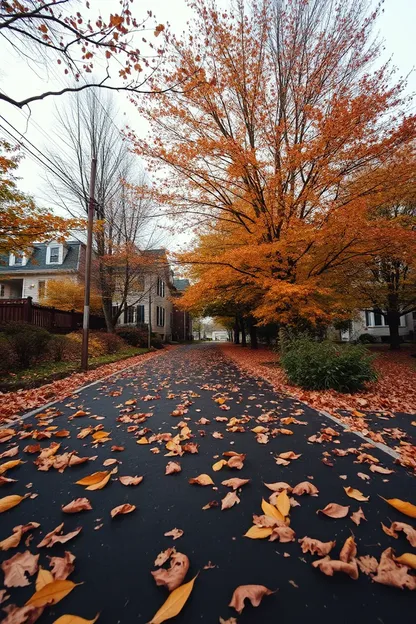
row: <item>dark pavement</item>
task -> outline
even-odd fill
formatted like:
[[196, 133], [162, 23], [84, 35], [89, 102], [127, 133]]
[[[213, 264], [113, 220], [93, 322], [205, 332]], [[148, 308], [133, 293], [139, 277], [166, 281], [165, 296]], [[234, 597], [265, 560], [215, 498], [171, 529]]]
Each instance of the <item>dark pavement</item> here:
[[[356, 581], [341, 572], [329, 578], [310, 564], [320, 557], [303, 554], [297, 540], [306, 536], [324, 541], [337, 540], [330, 557], [337, 558], [344, 541], [353, 533], [357, 542], [358, 556], [373, 555], [379, 559], [382, 551], [392, 545], [397, 554], [414, 551], [402, 533], [397, 540], [382, 532], [380, 522], [402, 521], [415, 526], [416, 521], [399, 513], [379, 497], [416, 501], [416, 479], [379, 449], [362, 447], [363, 440], [295, 400], [279, 397], [267, 383], [244, 375], [213, 346], [184, 346], [160, 355], [141, 366], [88, 388], [55, 407], [63, 413], [48, 424], [71, 432], [71, 437], [41, 440], [41, 448], [47, 448], [53, 440], [63, 443], [58, 452], [75, 451], [82, 457], [98, 455], [97, 459], [65, 470], [38, 471], [33, 463], [37, 456], [23, 452], [24, 446], [38, 442], [30, 438], [0, 444], [0, 453], [18, 443], [19, 457], [27, 462], [6, 474], [19, 482], [2, 486], [0, 495], [38, 493], [0, 516], [0, 541], [10, 535], [14, 526], [34, 521], [41, 524], [28, 548], [33, 553], [40, 553], [39, 564], [48, 569], [48, 556], [63, 556], [66, 549], [76, 556], [75, 570], [69, 579], [82, 583], [57, 605], [46, 609], [38, 622], [50, 624], [65, 612], [91, 619], [100, 611], [99, 624], [148, 623], [169, 594], [165, 588], [157, 587], [150, 573], [158, 553], [172, 546], [189, 557], [191, 563], [186, 581], [199, 572], [194, 589], [182, 612], [173, 620], [179, 624], [218, 623], [220, 618], [236, 617], [239, 624], [281, 622], [285, 624], [349, 622], [414, 624], [416, 593], [378, 584], [362, 573]], [[252, 524], [252, 514], [261, 514], [261, 500], [272, 494], [263, 484], [284, 481], [293, 486], [302, 481], [310, 481], [319, 488], [319, 496], [296, 496], [300, 506], [290, 509], [291, 526], [297, 535], [294, 542], [284, 544], [242, 537]], [[179, 433], [178, 424], [186, 420], [200, 451], [196, 454], [185, 453], [182, 457], [166, 457], [165, 442], [137, 445], [140, 429], [148, 427], [147, 437], [160, 433]], [[236, 587], [245, 584], [260, 584], [278, 592], [265, 598], [257, 609], [247, 603], [241, 616], [227, 606]], [[103, 490], [88, 491], [74, 482], [94, 472], [104, 470], [103, 461], [112, 457], [120, 461], [118, 472]], [[238, 493], [241, 503], [222, 512], [220, 507], [201, 509], [212, 500], [220, 501], [230, 490], [220, 482], [233, 477], [251, 479]], [[353, 447], [377, 457], [383, 467], [395, 469], [391, 475], [373, 474], [367, 464], [354, 463], [357, 455], [335, 456], [333, 450]], [[82, 525], [82, 532], [67, 544], [38, 549], [41, 538], [64, 520], [66, 533]], [[211, 467], [227, 450], [247, 454], [243, 469], [214, 472]], [[136, 431], [126, 431], [135, 424], [116, 421], [129, 399], [138, 399], [130, 414], [153, 413]], [[291, 429], [293, 434], [270, 437], [268, 444], [259, 444], [251, 429], [257, 426]], [[90, 437], [77, 439], [80, 429], [102, 424], [112, 439], [97, 446]], [[61, 506], [85, 495], [90, 501], [94, 510], [70, 515], [61, 512]], [[331, 519], [315, 512], [332, 502], [350, 506], [350, 513], [343, 519]], [[34, 576], [29, 587], [9, 589], [11, 599], [3, 604], [23, 605], [34, 592]], [[245, 415], [251, 417], [243, 432], [227, 432], [227, 422], [215, 422], [215, 417], [240, 418]], [[325, 427], [332, 427], [341, 435], [319, 445], [306, 439]], [[188, 484], [188, 479], [203, 473], [210, 474], [218, 489]], [[137, 505], [134, 513], [110, 519], [110, 509], [125, 502]], [[287, 466], [276, 465], [274, 457], [289, 450], [302, 455]], [[354, 501], [343, 492], [347, 485], [358, 489], [371, 498], [366, 502]], [[117, 479], [124, 475], [145, 477], [139, 486], [125, 487]], [[361, 506], [368, 521], [356, 526], [348, 517]], [[172, 460], [181, 463], [181, 473], [165, 476], [165, 465]], [[37, 417], [22, 421], [26, 431], [43, 430]], [[173, 417], [170, 413], [186, 400], [193, 402], [182, 417]], [[26, 549], [23, 539], [19, 547], [0, 554], [3, 561]], [[174, 528], [182, 529], [185, 535], [175, 541], [163, 534]], [[291, 415], [308, 425], [281, 424], [279, 419]], [[260, 416], [271, 411], [276, 421], [271, 423], [255, 421]], [[91, 415], [67, 420], [79, 408]], [[225, 411], [213, 399], [221, 396], [227, 397]], [[123, 452], [111, 452], [112, 444], [125, 447]], [[196, 424], [201, 417], [211, 420], [209, 425]], [[356, 473], [365, 473], [371, 478], [365, 482]], [[214, 431], [223, 434], [222, 440], [211, 436]], [[210, 561], [216, 568], [204, 569]], [[159, 454], [150, 451], [154, 447], [161, 449]]]

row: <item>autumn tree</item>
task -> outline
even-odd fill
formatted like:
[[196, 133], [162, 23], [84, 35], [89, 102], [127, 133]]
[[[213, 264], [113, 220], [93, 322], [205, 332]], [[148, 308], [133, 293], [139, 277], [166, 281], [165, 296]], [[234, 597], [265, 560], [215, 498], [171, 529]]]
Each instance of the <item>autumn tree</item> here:
[[[249, 299], [253, 291], [253, 313], [260, 322], [292, 323], [305, 317], [312, 322], [329, 322], [347, 307], [348, 289], [332, 289], [332, 273], [344, 264], [382, 252], [387, 242], [377, 238], [377, 228], [368, 227], [367, 215], [370, 198], [380, 190], [373, 185], [371, 173], [389, 162], [399, 148], [415, 139], [415, 117], [407, 112], [408, 102], [403, 94], [404, 82], [393, 82], [393, 71], [388, 63], [377, 67], [381, 45], [372, 38], [372, 29], [378, 15], [365, 0], [334, 0], [275, 2], [264, 0], [240, 0], [228, 11], [220, 10], [214, 2], [196, 0], [192, 37], [173, 38], [178, 59], [170, 80], [192, 75], [191, 86], [185, 93], [150, 98], [153, 104], [137, 102], [138, 111], [148, 120], [153, 132], [146, 141], [130, 134], [136, 152], [148, 159], [158, 176], [154, 194], [171, 212], [215, 233], [223, 226], [232, 228], [233, 243], [224, 247], [221, 253], [209, 256], [198, 245], [192, 256], [185, 254], [184, 263], [204, 263], [212, 269], [203, 275], [209, 288], [238, 281], [237, 291], [245, 290]], [[204, 286], [194, 285], [184, 297], [190, 298], [192, 290], [203, 296]]]
[[[43, 305], [54, 307], [61, 310], [74, 310], [79, 312], [83, 312], [84, 302], [84, 283], [68, 279], [52, 279], [47, 281], [47, 285], [45, 295], [40, 302]], [[92, 287], [90, 297], [90, 311], [95, 314], [99, 314], [102, 308], [100, 295], [95, 288]]]
[[82, 222], [78, 220], [69, 220], [56, 216], [50, 211], [37, 207], [32, 199], [18, 190], [17, 181], [15, 175], [20, 159], [19, 151], [3, 140], [0, 140], [0, 254], [7, 255], [12, 252], [23, 252], [35, 242], [42, 242], [52, 239], [56, 239], [68, 234], [72, 227], [82, 227]]
[[[88, 1], [79, 3], [74, 0], [0, 0], [0, 31], [3, 42], [37, 69], [37, 73], [47, 77], [49, 65], [54, 64], [62, 69], [64, 75], [70, 76], [76, 82], [58, 90], [46, 90], [35, 93], [29, 93], [22, 99], [17, 99], [10, 93], [0, 92], [0, 100], [19, 108], [52, 96], [58, 96], [68, 92], [78, 92], [94, 87], [108, 90], [147, 93], [146, 80], [159, 69], [163, 53], [152, 36], [158, 36], [163, 29], [163, 25], [157, 25], [150, 10], [140, 19], [133, 10], [132, 0], [121, 0], [119, 13], [103, 15], [93, 11]], [[152, 34], [149, 42], [142, 36], [150, 30]], [[139, 36], [142, 50], [136, 45]]]

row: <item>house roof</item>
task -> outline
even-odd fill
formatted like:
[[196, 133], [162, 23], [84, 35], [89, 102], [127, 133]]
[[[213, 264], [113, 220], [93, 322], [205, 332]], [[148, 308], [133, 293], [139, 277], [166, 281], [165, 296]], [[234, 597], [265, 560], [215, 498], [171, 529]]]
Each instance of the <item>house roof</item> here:
[[35, 243], [32, 247], [33, 250], [25, 266], [9, 266], [9, 256], [0, 255], [0, 274], [5, 274], [47, 271], [73, 271], [78, 269], [80, 253], [82, 243], [75, 241], [66, 243], [67, 252], [63, 260], [63, 264], [46, 264], [46, 250], [48, 246], [46, 243]]
[[176, 279], [176, 277], [173, 281], [174, 286], [177, 290], [182, 292], [186, 290], [190, 285], [190, 283], [188, 279]]

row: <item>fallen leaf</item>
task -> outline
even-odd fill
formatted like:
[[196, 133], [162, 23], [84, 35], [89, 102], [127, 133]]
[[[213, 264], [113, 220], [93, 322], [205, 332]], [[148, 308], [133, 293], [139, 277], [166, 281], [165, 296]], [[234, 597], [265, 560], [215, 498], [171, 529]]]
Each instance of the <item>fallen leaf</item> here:
[[65, 597], [78, 585], [68, 580], [57, 580], [48, 584], [38, 591], [27, 601], [26, 605], [31, 605], [39, 607], [42, 607], [47, 605], [56, 604]]
[[54, 578], [52, 574], [49, 570], [44, 569], [40, 566], [38, 573], [35, 586], [36, 586], [36, 591], [38, 591], [44, 587], [46, 585], [54, 581]]
[[376, 558], [369, 555], [365, 555], [367, 556], [362, 556], [357, 559], [357, 562], [361, 572], [367, 575], [370, 575], [376, 573], [378, 566], [378, 561]]
[[12, 460], [0, 465], [0, 475], [2, 475], [9, 470], [18, 466], [24, 463], [23, 461], [19, 459], [20, 460]]
[[0, 454], [0, 459], [6, 458], [13, 457], [17, 455], [19, 451], [19, 447], [17, 446], [15, 446]]
[[369, 468], [373, 473], [376, 473], [385, 474], [385, 475], [393, 473], [395, 471], [388, 469], [384, 468], [375, 464], [371, 464]]
[[2, 624], [34, 624], [40, 617], [44, 611], [44, 607], [35, 607], [31, 605], [21, 607], [17, 607], [14, 605], [10, 605], [4, 608], [7, 612], [6, 618], [2, 620]]
[[288, 494], [292, 492], [292, 489], [290, 485], [285, 482], [277, 482], [275, 483], [268, 483], [270, 484], [265, 483], [264, 485], [269, 489], [275, 492], [279, 493], [284, 490], [287, 490]]
[[382, 553], [378, 567], [376, 576], [373, 577], [374, 582], [395, 587], [402, 588], [406, 587], [411, 590], [416, 590], [416, 577], [408, 574], [409, 570], [407, 566], [396, 562], [393, 558], [393, 552], [391, 548], [388, 548]]
[[127, 514], [133, 512], [136, 508], [136, 506], [131, 504], [126, 503], [121, 505], [117, 506], [111, 510], [110, 514], [112, 519], [118, 515], [123, 514]]
[[55, 620], [53, 624], [95, 624], [99, 618], [100, 614], [97, 614], [94, 619], [90, 620], [85, 619], [75, 615], [64, 615]]
[[340, 552], [340, 560], [344, 562], [349, 563], [356, 557], [357, 553], [357, 549], [354, 537], [350, 535], [346, 540]]
[[273, 518], [278, 520], [284, 522], [284, 515], [275, 507], [263, 499], [262, 500], [261, 507], [265, 515], [268, 516], [273, 517]]
[[177, 462], [171, 461], [166, 465], [165, 474], [166, 475], [167, 475], [181, 472], [181, 465]]
[[329, 554], [332, 549], [336, 544], [336, 541], [323, 542], [319, 540], [305, 536], [305, 537], [298, 540], [301, 545], [302, 552], [305, 553], [309, 552], [313, 555], [316, 554], [323, 557]]
[[254, 525], [243, 535], [246, 537], [252, 539], [264, 539], [268, 537], [272, 534], [274, 528], [270, 527], [259, 527], [255, 525]]
[[86, 490], [93, 491], [99, 490], [104, 488], [107, 484], [111, 478], [112, 475], [116, 473], [118, 469], [116, 468], [115, 468], [105, 476], [102, 480], [97, 483], [90, 485], [86, 488]]
[[83, 527], [79, 527], [73, 531], [67, 534], [63, 535], [59, 535], [63, 529], [65, 523], [62, 523], [55, 528], [55, 529], [48, 533], [38, 545], [38, 548], [45, 547], [51, 548], [55, 543], [65, 543], [77, 536], [81, 531]]
[[361, 508], [361, 506], [358, 511], [352, 513], [350, 517], [350, 518], [357, 526], [359, 525], [361, 520], [367, 521], [365, 520], [367, 520]]
[[205, 474], [202, 474], [198, 476], [199, 477], [189, 479], [189, 483], [192, 484], [197, 484], [203, 486], [214, 485], [214, 483], [209, 475]]
[[235, 454], [228, 460], [227, 464], [229, 468], [235, 468], [239, 470], [240, 470], [244, 467], [245, 454]]
[[75, 513], [86, 510], [93, 510], [90, 501], [86, 498], [77, 498], [61, 508], [64, 513]]
[[28, 551], [16, 554], [12, 557], [1, 564], [1, 567], [4, 573], [4, 585], [7, 587], [24, 587], [29, 585], [29, 581], [26, 575], [32, 576], [38, 569], [38, 563], [39, 555], [34, 555]]
[[156, 582], [157, 586], [163, 586], [167, 587], [169, 591], [173, 591], [181, 585], [186, 575], [189, 568], [189, 560], [187, 556], [179, 552], [175, 552], [171, 557], [170, 565], [170, 569], [160, 569], [156, 571], [152, 571], [151, 573]]
[[157, 557], [154, 563], [154, 565], [159, 567], [163, 565], [170, 558], [172, 554], [176, 552], [176, 548], [172, 547], [161, 552]]
[[0, 486], [10, 483], [13, 483], [18, 481], [15, 479], [5, 477], [1, 476], [0, 477]]
[[370, 478], [370, 476], [364, 473], [360, 472], [359, 473], [358, 471], [357, 476], [360, 478], [365, 481], [369, 480]]
[[395, 557], [395, 561], [398, 563], [405, 565], [413, 569], [416, 569], [416, 554], [409, 553], [405, 553], [398, 557]]
[[107, 475], [112, 474], [108, 471], [102, 471], [100, 472], [96, 472], [76, 482], [76, 484], [84, 486], [89, 486], [94, 485], [101, 482]]
[[297, 454], [292, 451], [287, 451], [289, 452], [280, 453], [278, 457], [284, 460], [295, 460], [301, 457], [301, 454]]
[[149, 624], [161, 624], [167, 620], [172, 618], [179, 614], [189, 597], [192, 591], [196, 577], [196, 575], [192, 580], [185, 584], [180, 586], [173, 591], [162, 606], [153, 617]]
[[120, 446], [114, 445], [111, 447], [111, 451], [114, 452], [121, 452], [125, 450], [125, 448], [124, 446]]
[[278, 541], [282, 543], [287, 543], [295, 540], [295, 533], [293, 529], [286, 525], [287, 524], [282, 523], [277, 526], [273, 527], [270, 537], [269, 541], [273, 542], [274, 541]]
[[119, 477], [119, 480], [123, 485], [128, 486], [135, 486], [139, 484], [143, 481], [143, 476], [137, 476], [133, 477], [129, 476], [121, 476], [123, 477]]
[[358, 501], [365, 502], [369, 500], [369, 497], [364, 496], [363, 493], [356, 489], [349, 486], [350, 487], [344, 487], [344, 490], [347, 495], [348, 496]]
[[89, 415], [83, 410], [79, 410], [73, 414], [72, 417], [73, 418], [81, 417]]
[[238, 624], [236, 618], [231, 617], [226, 620], [221, 617], [219, 619], [219, 624]]
[[69, 575], [73, 572], [75, 567], [74, 562], [76, 558], [71, 552], [65, 551], [64, 557], [49, 557], [50, 561], [50, 565], [52, 573], [54, 580], [66, 580]]
[[103, 462], [103, 466], [107, 467], [108, 466], [113, 465], [118, 463], [118, 460], [114, 458], [109, 458]]
[[212, 465], [212, 469], [215, 471], [219, 471], [220, 470], [228, 463], [226, 460], [222, 459]]
[[231, 487], [234, 491], [246, 484], [250, 482], [250, 479], [230, 478], [232, 479], [225, 480], [221, 482], [221, 484], [227, 487]]
[[319, 492], [318, 488], [313, 484], [307, 481], [305, 481], [298, 484], [294, 487], [292, 491], [292, 495], [301, 495], [308, 494], [314, 496], [318, 496]]
[[240, 615], [244, 608], [244, 600], [249, 599], [253, 607], [259, 606], [263, 597], [276, 593], [261, 585], [241, 585], [234, 590], [229, 606], [235, 609]]
[[288, 496], [286, 490], [284, 490], [277, 496], [276, 501], [276, 506], [278, 510], [282, 515], [284, 517], [288, 516], [290, 509], [290, 501]]
[[174, 540], [179, 539], [184, 533], [184, 531], [180, 529], [176, 528], [173, 529], [165, 533], [164, 532], [164, 536], [171, 537], [173, 537]]
[[349, 512], [349, 506], [342, 506], [338, 504], [334, 503], [329, 503], [325, 508], [316, 512], [317, 513], [322, 513], [329, 517], [338, 519], [346, 516]]
[[240, 503], [240, 499], [234, 491], [232, 492], [228, 492], [221, 502], [221, 510], [229, 509], [235, 505]]
[[382, 524], [382, 528], [385, 533], [391, 537], [398, 538], [397, 531], [403, 531], [412, 547], [416, 547], [416, 529], [410, 525], [405, 523], [399, 522], [393, 522], [389, 528]]
[[5, 551], [18, 546], [21, 540], [23, 535], [27, 532], [40, 526], [40, 524], [35, 522], [30, 522], [25, 525], [19, 525], [13, 528], [13, 532], [12, 535], [0, 542], [0, 550]]
[[[416, 506], [410, 503], [396, 498], [388, 499], [381, 497], [386, 502], [393, 507], [405, 515], [410, 516], [408, 517], [416, 518]], [[0, 498], [0, 506], [1, 504], [1, 500], [5, 500]]]
[[23, 496], [15, 495], [11, 495], [4, 497], [0, 499], [0, 513], [1, 513], [5, 512], [21, 503], [28, 496], [28, 494]]
[[331, 560], [329, 556], [327, 556], [322, 559], [312, 562], [312, 566], [321, 569], [319, 570], [328, 576], [333, 576], [334, 572], [343, 572], [349, 575], [352, 579], [356, 580], [358, 578], [359, 574], [357, 562], [347, 563], [343, 561], [337, 560]]

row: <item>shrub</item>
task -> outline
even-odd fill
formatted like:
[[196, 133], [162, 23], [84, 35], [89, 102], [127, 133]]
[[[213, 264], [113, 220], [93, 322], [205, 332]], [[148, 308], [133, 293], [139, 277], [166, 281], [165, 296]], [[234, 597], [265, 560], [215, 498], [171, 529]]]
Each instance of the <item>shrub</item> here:
[[67, 357], [68, 353], [71, 343], [66, 336], [60, 335], [56, 335], [52, 337], [52, 338], [48, 346], [48, 351], [54, 362], [62, 362]]
[[358, 338], [358, 342], [362, 344], [373, 344], [378, 342], [376, 337], [368, 333], [362, 333]]
[[[90, 332], [89, 337], [89, 344], [88, 353], [89, 357], [99, 357], [106, 354], [106, 346], [95, 333]], [[67, 339], [72, 343], [72, 348], [74, 348], [79, 355], [81, 353], [82, 341], [82, 330], [75, 332], [73, 332], [67, 335]]]
[[329, 341], [317, 342], [305, 337], [291, 339], [285, 346], [280, 360], [290, 382], [309, 390], [323, 390], [331, 388], [340, 392], [353, 392], [362, 389], [365, 383], [376, 380], [377, 376], [372, 366], [373, 358], [363, 346], [357, 345], [337, 345]]
[[17, 368], [27, 368], [33, 363], [41, 358], [44, 354], [47, 346], [52, 337], [50, 333], [44, 329], [24, 323], [8, 323], [0, 328], [4, 338], [8, 343], [14, 355]]
[[151, 346], [156, 349], [162, 349], [164, 346], [162, 340], [159, 335], [152, 335], [151, 340]]
[[123, 326], [116, 329], [116, 334], [120, 337], [126, 342], [130, 345], [136, 347], [147, 347], [148, 341], [148, 336], [147, 331], [139, 328], [126, 326], [124, 328]]
[[103, 333], [96, 334], [96, 338], [101, 341], [105, 349], [107, 354], [113, 354], [118, 352], [122, 350], [126, 347], [126, 344], [122, 337], [114, 333], [110, 333], [102, 332]]
[[4, 336], [0, 334], [0, 351], [1, 355], [0, 362], [0, 376], [14, 370], [16, 367], [16, 361], [17, 359], [12, 346], [8, 340]]

